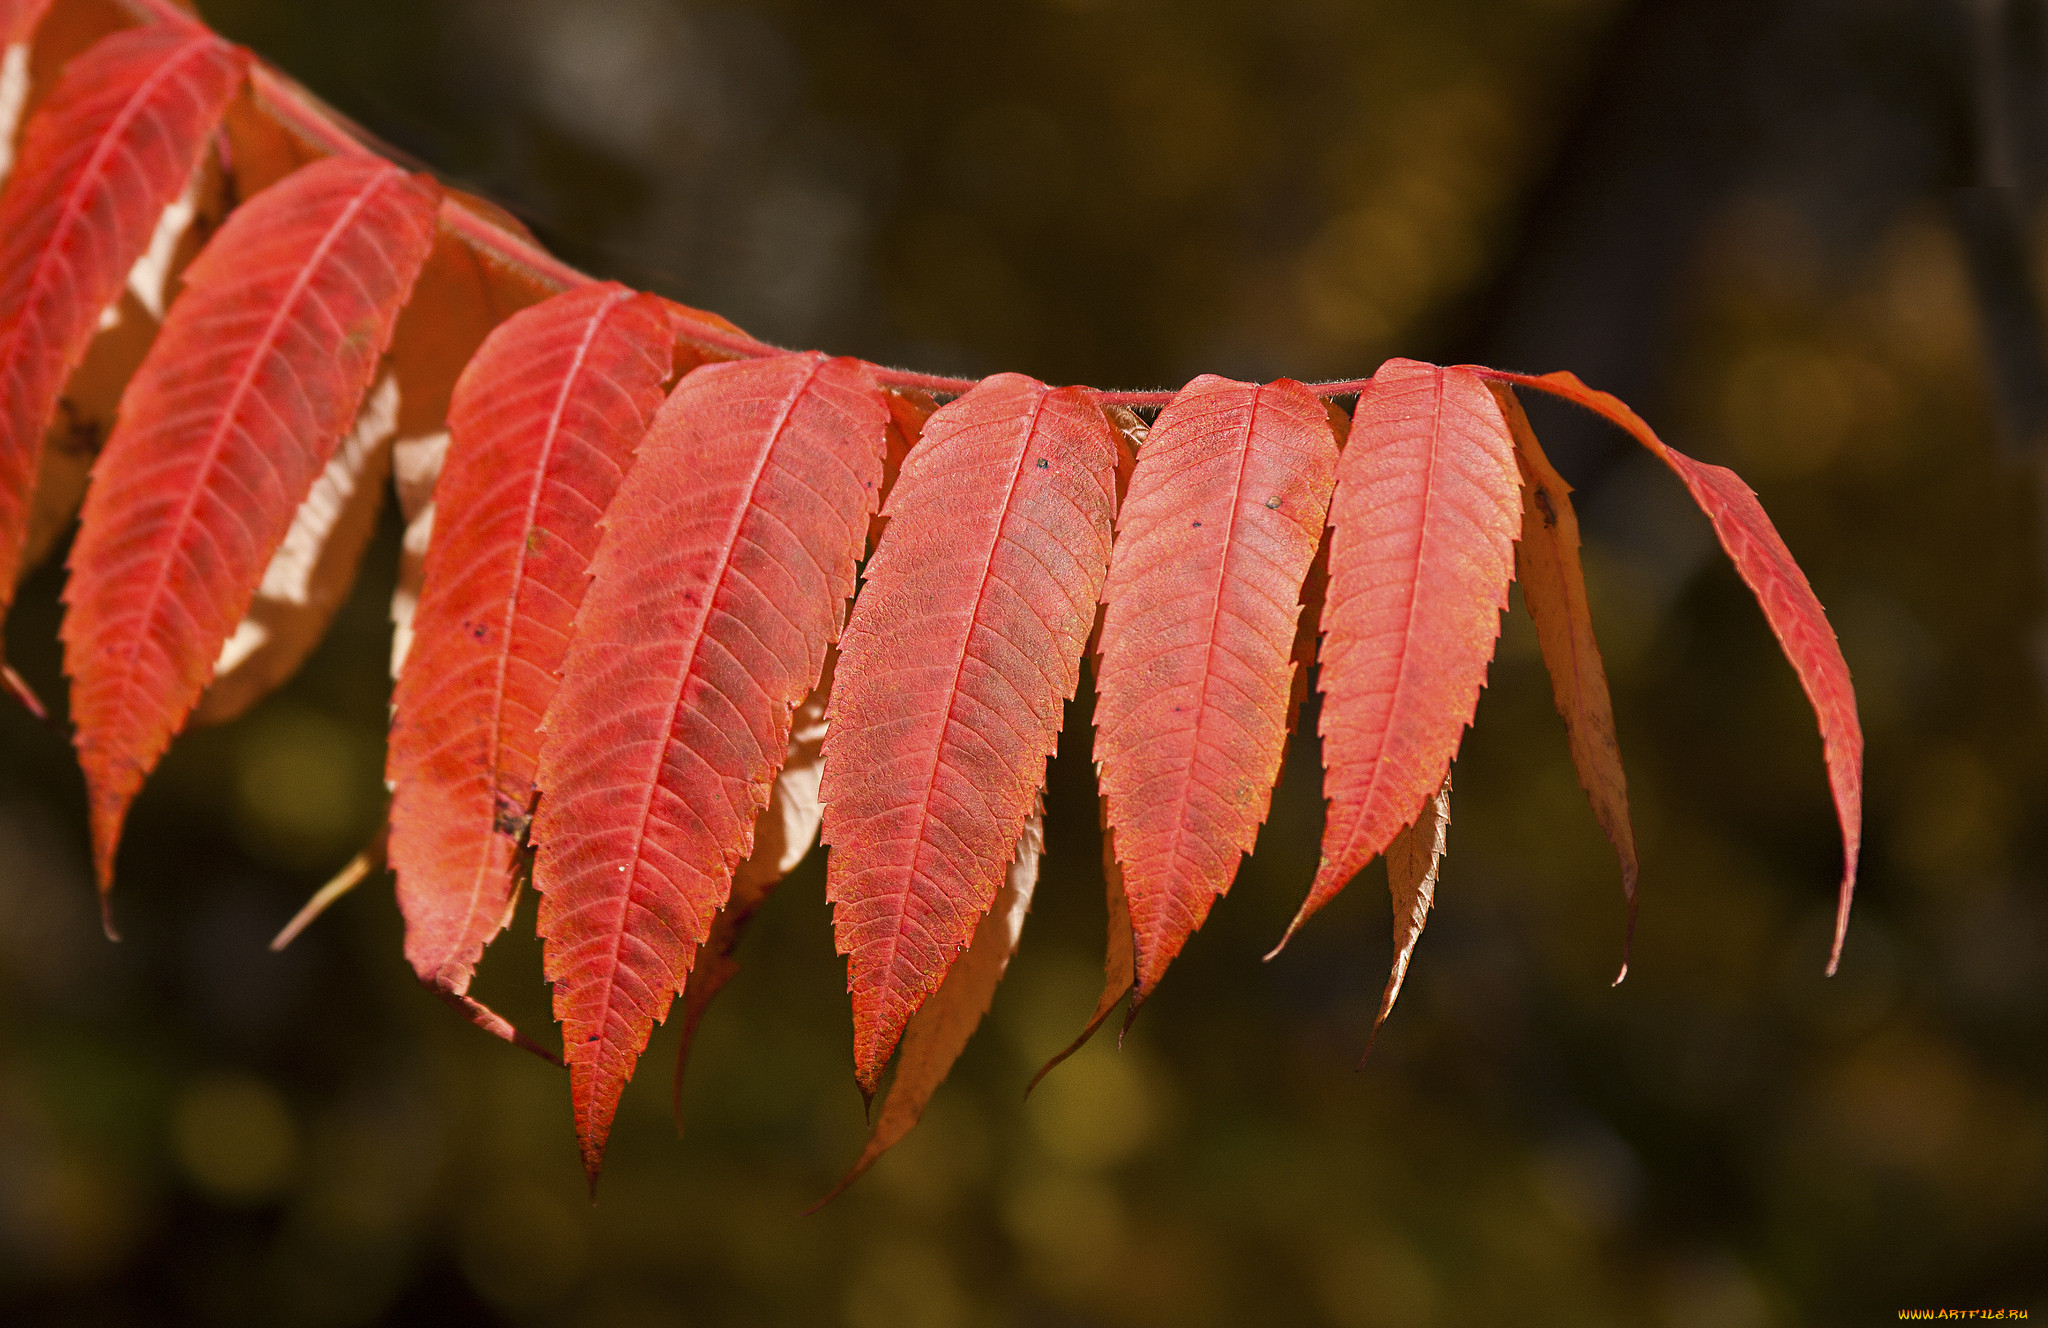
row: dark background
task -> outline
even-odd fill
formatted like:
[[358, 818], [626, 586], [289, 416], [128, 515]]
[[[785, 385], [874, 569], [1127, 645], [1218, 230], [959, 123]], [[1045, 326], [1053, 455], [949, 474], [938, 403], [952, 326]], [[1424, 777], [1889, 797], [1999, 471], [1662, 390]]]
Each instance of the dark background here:
[[[1612, 990], [1622, 922], [1616, 869], [1575, 784], [1532, 635], [1517, 605], [1459, 767], [1450, 861], [1403, 1000], [1363, 1073], [1355, 1069], [1391, 949], [1382, 871], [1374, 866], [1274, 964], [1258, 963], [1307, 888], [1320, 816], [1314, 741], [1297, 739], [1262, 844], [1121, 1049], [1106, 1037], [1020, 1101], [1030, 1071], [1076, 1032], [1096, 995], [1104, 923], [1083, 703], [1054, 764], [1047, 877], [996, 1010], [916, 1134], [830, 1209], [798, 1218], [857, 1154], [863, 1123], [816, 854], [765, 910], [692, 1061], [682, 1141], [667, 1118], [674, 1029], [660, 1030], [623, 1107], [598, 1205], [586, 1201], [560, 1073], [461, 1024], [410, 980], [386, 877], [348, 898], [282, 957], [266, 939], [370, 833], [379, 804], [395, 515], [329, 641], [298, 680], [239, 723], [185, 737], [139, 803], [121, 862], [122, 945], [101, 939], [88, 884], [81, 785], [61, 734], [0, 707], [0, 1321], [31, 1324], [1104, 1325], [1849, 1325], [1894, 1321], [1899, 1308], [2048, 1308], [2048, 920], [2039, 453], [2048, 418], [2036, 278], [2048, 24], [2027, 0], [1177, 0], [845, 4], [822, 0], [206, 0], [206, 14], [400, 149], [511, 207], [576, 264], [724, 313], [764, 338], [958, 374], [1011, 369], [1105, 387], [1172, 386], [1195, 374], [1359, 376], [1390, 354], [1576, 372], [1632, 402], [1679, 448], [1738, 469], [1759, 491], [1838, 627], [1869, 733], [1867, 862], [1841, 975], [1823, 979], [1839, 850], [1809, 710], [1760, 617], [1673, 477], [1591, 419], [1532, 404], [1552, 457], [1580, 489], [1590, 577], [1642, 844], [1644, 901], [1631, 978]], [[549, 1027], [530, 904], [485, 962], [478, 993], [531, 1030]], [[46, 694], [58, 694], [56, 564], [31, 579], [8, 627], [11, 655]]]

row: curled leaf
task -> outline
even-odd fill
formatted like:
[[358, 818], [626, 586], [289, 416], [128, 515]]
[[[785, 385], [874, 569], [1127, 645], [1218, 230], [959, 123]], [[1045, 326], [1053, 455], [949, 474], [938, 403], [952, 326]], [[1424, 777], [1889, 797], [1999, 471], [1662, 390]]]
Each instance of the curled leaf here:
[[388, 373], [372, 388], [352, 428], [298, 507], [287, 533], [265, 569], [249, 608], [220, 650], [208, 688], [191, 716], [195, 724], [223, 723], [236, 718], [290, 677], [313, 649], [346, 596], [374, 531], [390, 468], [391, 444], [397, 425], [399, 387]]
[[1838, 895], [1836, 927], [1827, 970], [1831, 975], [1839, 965], [1853, 896], [1861, 842], [1863, 738], [1851, 676], [1823, 607], [1753, 492], [1732, 471], [1693, 460], [1666, 445], [1637, 414], [1613, 395], [1590, 388], [1569, 372], [1533, 376], [1480, 369], [1495, 380], [1537, 388], [1594, 411], [1625, 430], [1672, 468], [1708, 517], [1725, 551], [1755, 596], [1815, 710], [1843, 840], [1843, 875]]

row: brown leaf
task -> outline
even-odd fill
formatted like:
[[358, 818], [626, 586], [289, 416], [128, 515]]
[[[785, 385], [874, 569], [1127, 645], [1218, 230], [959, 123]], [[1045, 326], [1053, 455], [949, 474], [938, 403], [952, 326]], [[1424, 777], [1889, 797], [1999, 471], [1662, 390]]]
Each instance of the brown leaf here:
[[686, 982], [681, 1001], [682, 1028], [672, 1088], [672, 1108], [679, 1134], [683, 1127], [681, 1088], [696, 1030], [714, 997], [740, 969], [734, 954], [751, 918], [780, 882], [800, 864], [817, 840], [823, 810], [818, 796], [826, 713], [838, 651], [829, 651], [819, 685], [793, 713], [787, 758], [772, 788], [768, 804], [756, 821], [753, 854], [735, 870], [728, 904], [718, 912]]
[[1523, 479], [1524, 515], [1522, 536], [1517, 545], [1517, 576], [1551, 679], [1555, 703], [1566, 724], [1571, 757], [1599, 824], [1620, 858], [1627, 912], [1623, 960], [1615, 983], [1625, 978], [1637, 907], [1638, 861], [1607, 681], [1591, 619], [1580, 558], [1580, 535], [1569, 487], [1548, 461], [1513, 390], [1499, 383], [1489, 384], [1509, 422]]
[[[1107, 823], [1105, 806], [1103, 812], [1103, 869], [1106, 883], [1107, 931], [1104, 987], [1090, 1019], [1076, 1039], [1046, 1062], [1026, 1085], [1026, 1098], [1051, 1071], [1086, 1045], [1126, 995], [1131, 994], [1136, 979], [1136, 947], [1128, 900], [1114, 848], [1114, 831]], [[1136, 1017], [1137, 1007], [1134, 1003], [1126, 1018], [1125, 1031]]]
[[1432, 903], [1441, 862], [1447, 847], [1451, 777], [1447, 774], [1440, 790], [1426, 801], [1416, 822], [1396, 834], [1385, 852], [1394, 919], [1395, 955], [1390, 976], [1374, 1024], [1367, 1052], [1397, 999]]
[[992, 909], [979, 922], [969, 949], [952, 965], [942, 985], [911, 1018], [901, 1039], [894, 1077], [883, 1095], [867, 1145], [847, 1176], [810, 1211], [815, 1211], [844, 1191], [914, 1127], [936, 1089], [944, 1080], [993, 1002], [994, 992], [1016, 950], [1037, 880], [1043, 849], [1042, 812], [1028, 820]]

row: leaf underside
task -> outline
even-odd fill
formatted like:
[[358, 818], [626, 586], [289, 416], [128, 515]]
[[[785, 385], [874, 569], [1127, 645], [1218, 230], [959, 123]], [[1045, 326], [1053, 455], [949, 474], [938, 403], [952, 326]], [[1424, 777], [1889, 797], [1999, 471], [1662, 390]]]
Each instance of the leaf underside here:
[[538, 781], [544, 795], [535, 829], [545, 971], [553, 983], [586, 1168], [594, 1179], [619, 1095], [656, 1021], [664, 1017], [751, 847], [754, 827], [787, 749], [792, 710], [815, 685], [840, 624], [881, 477], [887, 407], [866, 365], [812, 354], [704, 366], [688, 375], [659, 413], [608, 513], [556, 697], [547, 712]]
[[1027, 822], [991, 908], [978, 923], [969, 948], [950, 969], [938, 990], [922, 1005], [905, 1027], [894, 1074], [877, 1110], [868, 1141], [850, 1171], [811, 1211], [823, 1206], [857, 1180], [914, 1127], [992, 1005], [995, 991], [1018, 947], [1023, 926], [1037, 884], [1044, 850], [1042, 816], [1035, 813]]
[[[571, 291], [512, 316], [489, 337], [457, 384], [449, 414], [451, 441], [435, 495], [441, 515], [427, 553], [411, 648], [395, 685], [387, 777], [394, 791], [390, 853], [406, 928], [406, 957], [423, 983], [463, 999], [485, 945], [505, 926], [515, 901], [515, 870], [533, 803], [542, 716], [552, 700], [605, 512], [661, 402], [673, 355], [670, 319], [660, 300], [605, 282]], [[493, 1015], [485, 1026], [505, 1036], [510, 1028]]]
[[1485, 383], [1470, 373], [1394, 359], [1382, 367], [1358, 403], [1331, 507], [1332, 545], [1322, 626], [1320, 719], [1328, 809], [1320, 868], [1289, 935], [1387, 846], [1443, 782], [1483, 686], [1513, 575], [1513, 542], [1521, 526], [1521, 500], [1509, 429]]
[[1103, 411], [1084, 388], [1051, 389], [1018, 374], [993, 376], [931, 416], [886, 505], [887, 528], [870, 563], [842, 647], [823, 762], [824, 832], [837, 947], [849, 960], [857, 1080], [871, 1097], [907, 1021], [942, 981], [993, 902], [1042, 786], [1106, 574], [1115, 501], [1116, 441]]
[[1517, 580], [1537, 634], [1558, 711], [1566, 722], [1569, 748], [1580, 783], [1587, 792], [1596, 820], [1619, 856], [1627, 914], [1623, 960], [1616, 983], [1625, 978], [1636, 909], [1639, 867], [1628, 803], [1625, 777], [1604, 667], [1593, 628], [1580, 557], [1580, 535], [1569, 487], [1548, 461], [1512, 388], [1493, 384], [1493, 391], [1511, 428], [1523, 482], [1524, 502], [1522, 535], [1516, 549]]
[[822, 818], [819, 790], [827, 711], [837, 651], [829, 652], [819, 684], [793, 714], [786, 758], [772, 786], [768, 802], [757, 819], [751, 855], [735, 869], [727, 902], [719, 911], [689, 973], [682, 995], [682, 1024], [672, 1088], [672, 1109], [680, 1134], [683, 1120], [681, 1095], [684, 1073], [696, 1031], [717, 994], [739, 972], [736, 950], [752, 918], [776, 887], [803, 861], [817, 841]]
[[1149, 431], [1120, 515], [1105, 596], [1094, 748], [1136, 944], [1135, 1003], [1142, 1001], [1233, 878], [1265, 817], [1284, 751], [1301, 591], [1324, 527], [1339, 456], [1335, 436], [1321, 400], [1289, 379], [1262, 387], [1206, 375], [1184, 388]]
[[432, 239], [437, 187], [375, 158], [348, 156], [310, 166], [238, 209], [188, 271], [186, 288], [123, 399], [119, 423], [97, 463], [71, 555], [63, 635], [79, 754], [90, 793], [96, 872], [103, 892], [109, 887], [120, 828], [133, 797], [204, 689], [226, 639], [241, 618], [300, 504], [349, 428]]
[[212, 131], [246, 70], [247, 54], [195, 26], [164, 25], [115, 34], [72, 62], [52, 95], [31, 119], [20, 156], [0, 202], [0, 613], [11, 599], [20, 568], [44, 432], [70, 371], [83, 360], [104, 311], [118, 298], [132, 268], [148, 247], [163, 212], [184, 191]]
[[1397, 833], [1386, 849], [1385, 856], [1393, 914], [1395, 952], [1389, 979], [1377, 1011], [1367, 1051], [1388, 1017], [1398, 997], [1433, 901], [1442, 860], [1446, 853], [1450, 814], [1449, 803], [1451, 784], [1448, 774], [1441, 788], [1425, 801], [1417, 821]]

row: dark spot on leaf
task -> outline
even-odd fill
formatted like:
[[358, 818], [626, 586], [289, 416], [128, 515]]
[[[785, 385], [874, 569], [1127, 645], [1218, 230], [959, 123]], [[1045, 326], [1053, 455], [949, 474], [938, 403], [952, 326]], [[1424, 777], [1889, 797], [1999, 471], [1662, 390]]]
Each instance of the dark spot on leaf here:
[[500, 795], [495, 799], [493, 828], [498, 833], [514, 840], [523, 838], [527, 831], [529, 820], [526, 810]]
[[1200, 528], [1203, 524], [1200, 520], [1196, 520], [1191, 523], [1191, 528]]
[[1544, 489], [1538, 488], [1534, 490], [1534, 500], [1541, 514], [1546, 527], [1555, 528], [1557, 524], [1557, 518], [1555, 509], [1548, 493]]
[[1038, 468], [1044, 469], [1049, 467], [1049, 460], [1041, 458], [1037, 463]]
[[586, 1042], [593, 1043], [599, 1041], [599, 1034], [592, 1034], [587, 1037]]
[[1276, 495], [1268, 499], [1265, 505], [1268, 509], [1277, 510], [1282, 506], [1282, 498]]

